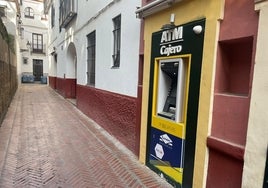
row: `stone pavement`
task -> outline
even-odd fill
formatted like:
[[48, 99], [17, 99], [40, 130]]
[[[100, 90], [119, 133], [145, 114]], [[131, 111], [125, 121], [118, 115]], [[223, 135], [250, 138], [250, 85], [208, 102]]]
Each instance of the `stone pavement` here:
[[87, 187], [98, 188], [119, 188], [160, 187], [172, 187], [168, 183], [161, 178], [138, 161], [136, 157], [126, 148], [90, 119], [81, 113], [76, 107], [53, 91], [52, 89], [45, 85], [31, 84], [25, 84], [20, 86], [14, 98], [4, 121], [0, 129], [0, 188], [15, 187], [21, 188], [26, 187], [45, 187], [60, 188], [79, 187], [83, 188]]

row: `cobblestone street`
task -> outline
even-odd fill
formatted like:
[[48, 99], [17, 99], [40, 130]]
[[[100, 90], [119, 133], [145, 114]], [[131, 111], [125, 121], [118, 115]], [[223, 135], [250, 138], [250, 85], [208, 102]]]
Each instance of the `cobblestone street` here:
[[90, 187], [94, 188], [103, 187], [108, 188], [112, 187], [119, 188], [131, 187], [135, 188], [142, 187], [171, 187], [167, 182], [139, 162], [136, 156], [135, 156], [121, 144], [95, 123], [83, 114], [72, 104], [60, 96], [46, 85], [30, 84], [25, 84], [20, 86], [12, 102], [8, 112], [0, 129], [0, 167], [1, 173], [0, 188], [11, 187], [54, 187], [58, 188], [73, 187]]

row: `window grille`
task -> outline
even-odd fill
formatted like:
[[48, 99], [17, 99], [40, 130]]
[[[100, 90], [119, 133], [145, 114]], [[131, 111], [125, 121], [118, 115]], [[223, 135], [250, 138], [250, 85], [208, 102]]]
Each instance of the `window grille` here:
[[64, 28], [76, 17], [77, 13], [77, 5], [75, 0], [60, 0], [59, 15], [59, 19], [60, 27], [63, 28]]
[[51, 28], [53, 28], [55, 24], [55, 9], [54, 5], [52, 5], [51, 12]]
[[114, 39], [114, 43], [113, 56], [112, 54], [113, 60], [113, 67], [120, 67], [120, 51], [121, 35], [121, 15], [118, 16], [114, 18], [113, 19], [114, 28], [113, 33]]
[[96, 45], [96, 32], [94, 31], [87, 35], [88, 44], [87, 51], [88, 56], [87, 65], [87, 84], [93, 86], [95, 85], [95, 63]]

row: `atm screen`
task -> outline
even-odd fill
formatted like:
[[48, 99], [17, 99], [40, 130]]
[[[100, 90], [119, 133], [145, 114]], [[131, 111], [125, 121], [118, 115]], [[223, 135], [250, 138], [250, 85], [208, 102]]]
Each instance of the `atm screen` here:
[[[159, 79], [158, 84], [159, 84], [158, 89], [159, 96], [158, 103], [158, 108], [157, 115], [166, 118], [179, 122], [181, 121], [182, 117], [182, 111], [183, 105], [181, 104], [183, 99], [185, 74], [184, 73], [183, 66], [183, 62], [180, 58], [180, 61], [176, 60], [170, 61], [172, 60], [166, 61], [160, 61]], [[178, 81], [180, 85], [179, 90], [178, 88]], [[177, 101], [178, 99], [179, 97], [179, 101]]]

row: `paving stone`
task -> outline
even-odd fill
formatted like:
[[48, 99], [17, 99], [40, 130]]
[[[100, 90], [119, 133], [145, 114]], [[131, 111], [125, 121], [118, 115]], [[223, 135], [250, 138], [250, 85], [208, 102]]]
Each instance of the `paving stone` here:
[[0, 129], [0, 187], [49, 187], [62, 188], [69, 187], [120, 188], [131, 187], [135, 188], [144, 187], [159, 187], [167, 188], [172, 186], [139, 162], [136, 157], [130, 151], [98, 125], [79, 111], [75, 106], [63, 98], [46, 85], [30, 84], [25, 84], [20, 86], [10, 106], [7, 114]]

